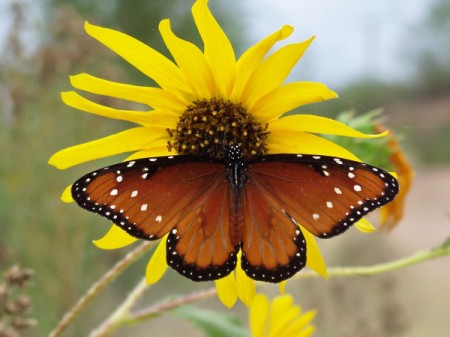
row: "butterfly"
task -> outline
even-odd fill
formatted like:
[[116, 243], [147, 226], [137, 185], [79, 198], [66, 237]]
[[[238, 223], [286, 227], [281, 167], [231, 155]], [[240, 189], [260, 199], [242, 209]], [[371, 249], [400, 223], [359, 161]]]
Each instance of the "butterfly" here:
[[195, 281], [205, 281], [219, 279], [229, 274], [236, 268], [238, 251], [242, 251], [241, 266], [247, 275], [256, 280], [276, 283], [288, 279], [304, 267], [306, 263], [306, 241], [299, 224], [311, 233], [320, 238], [329, 238], [344, 232], [369, 212], [393, 200], [399, 189], [397, 180], [389, 173], [374, 166], [341, 158], [317, 155], [295, 154], [269, 154], [244, 160], [239, 146], [230, 146], [226, 161], [187, 155], [168, 156], [139, 159], [120, 163], [99, 169], [84, 176], [72, 185], [72, 196], [79, 206], [107, 218], [134, 237], [147, 240], [158, 240], [167, 234], [167, 264], [181, 274]]

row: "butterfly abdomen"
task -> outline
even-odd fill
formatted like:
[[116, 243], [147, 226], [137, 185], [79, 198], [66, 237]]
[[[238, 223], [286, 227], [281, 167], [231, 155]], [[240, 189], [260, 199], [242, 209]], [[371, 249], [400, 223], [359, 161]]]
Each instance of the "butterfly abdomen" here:
[[239, 245], [242, 241], [244, 224], [243, 201], [242, 193], [242, 189], [238, 188], [232, 189], [230, 204], [231, 204], [230, 211], [230, 239], [234, 246]]
[[243, 192], [248, 178], [247, 165], [243, 159], [241, 149], [237, 146], [231, 146], [228, 152], [226, 176], [231, 190], [230, 197], [230, 238], [233, 244], [236, 246], [240, 244], [242, 240], [244, 223], [244, 215], [243, 210], [244, 206], [243, 201]]

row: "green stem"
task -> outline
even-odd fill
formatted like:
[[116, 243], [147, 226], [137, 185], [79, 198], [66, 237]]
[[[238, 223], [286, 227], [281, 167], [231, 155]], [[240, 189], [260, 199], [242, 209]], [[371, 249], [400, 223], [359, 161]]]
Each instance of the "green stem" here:
[[[446, 242], [436, 248], [419, 251], [407, 257], [392, 261], [375, 265], [364, 267], [333, 267], [328, 269], [328, 277], [349, 276], [369, 276], [388, 272], [403, 268], [429, 260], [450, 254], [450, 240], [447, 240]], [[301, 278], [310, 278], [319, 276], [318, 274], [309, 270], [298, 273], [294, 278], [300, 279]]]
[[[328, 277], [353, 276], [366, 276], [380, 274], [400, 269], [429, 260], [450, 254], [450, 239], [436, 248], [420, 251], [401, 259], [375, 265], [364, 267], [333, 267], [328, 269]], [[121, 321], [125, 324], [136, 324], [162, 314], [167, 311], [185, 304], [195, 302], [210, 297], [214, 296], [217, 292], [216, 288], [210, 288], [205, 290], [178, 297], [174, 300], [146, 308], [129, 314], [126, 319]], [[298, 273], [294, 278], [308, 278], [321, 276], [315, 272], [309, 270]], [[259, 283], [259, 285], [267, 285], [267, 283]]]
[[171, 301], [158, 304], [145, 309], [142, 309], [133, 313], [129, 316], [130, 318], [127, 322], [127, 324], [135, 324], [140, 322], [162, 314], [170, 310], [181, 306], [190, 303], [196, 302], [202, 299], [209, 298], [217, 293], [217, 289], [215, 287], [192, 293], [187, 295], [181, 296]]
[[[133, 325], [155, 317], [180, 306], [214, 296], [217, 292], [215, 287], [181, 296], [170, 301], [132, 312], [132, 308], [137, 301], [148, 287], [143, 279], [132, 291], [126, 299], [114, 312], [110, 317], [101, 324], [98, 328], [91, 332], [90, 337], [103, 337], [108, 336], [119, 328], [124, 325]], [[429, 260], [450, 254], [450, 238], [437, 248], [417, 252], [407, 257], [385, 263], [364, 267], [335, 267], [327, 269], [329, 277], [350, 276], [366, 276], [384, 273], [403, 268]], [[316, 277], [320, 275], [312, 271], [304, 271], [293, 277], [298, 279]], [[54, 337], [59, 336], [59, 334], [53, 334], [49, 337]], [[266, 283], [258, 283], [261, 285]]]
[[128, 322], [131, 317], [130, 312], [133, 306], [139, 299], [142, 295], [149, 287], [146, 281], [145, 276], [130, 293], [127, 297], [111, 315], [101, 324], [94, 330], [90, 333], [88, 337], [99, 337], [108, 336], [116, 330], [122, 325]]
[[154, 244], [154, 242], [144, 242], [129, 253], [95, 283], [91, 287], [78, 301], [64, 316], [55, 328], [49, 335], [49, 337], [56, 337], [60, 336], [87, 305], [100, 294], [103, 289], [108, 285], [119, 275], [126, 269], [135, 262], [151, 248]]

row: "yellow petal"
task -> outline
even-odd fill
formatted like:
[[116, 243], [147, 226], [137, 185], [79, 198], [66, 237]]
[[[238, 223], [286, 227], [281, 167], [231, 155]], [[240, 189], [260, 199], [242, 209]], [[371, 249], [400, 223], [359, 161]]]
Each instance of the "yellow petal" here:
[[324, 84], [309, 82], [297, 82], [293, 83], [289, 83], [276, 89], [259, 99], [255, 104], [251, 112], [261, 123], [268, 122], [274, 119], [293, 109], [303, 105], [322, 101], [338, 97], [337, 94], [333, 91], [327, 88]]
[[307, 252], [307, 266], [322, 276], [327, 280], [328, 276], [326, 264], [322, 256], [318, 246], [313, 235], [307, 230], [300, 226], [302, 232], [304, 236], [306, 242]]
[[137, 238], [131, 236], [126, 232], [119, 227], [114, 224], [105, 235], [101, 238], [93, 241], [94, 245], [102, 249], [109, 250], [122, 248], [127, 246], [137, 241]]
[[364, 233], [371, 233], [375, 231], [376, 229], [371, 223], [371, 222], [364, 218], [362, 218], [362, 219], [355, 223], [355, 227], [359, 230]]
[[69, 203], [74, 202], [71, 191], [72, 185], [70, 185], [66, 187], [61, 196], [61, 200], [66, 203]]
[[267, 322], [269, 317], [270, 304], [268, 299], [265, 295], [261, 294], [256, 294], [253, 302], [250, 308], [249, 315], [249, 322], [251, 334], [252, 337], [265, 337], [266, 335]]
[[238, 296], [244, 304], [248, 307], [252, 304], [256, 292], [255, 288], [255, 281], [247, 276], [241, 266], [240, 260], [241, 252], [239, 252], [238, 257], [238, 263], [236, 269], [236, 280], [237, 290]]
[[308, 337], [312, 335], [315, 331], [316, 329], [315, 327], [311, 325], [306, 328], [297, 336], [295, 337]]
[[86, 22], [85, 27], [86, 32], [92, 37], [96, 39], [119, 55], [143, 73], [155, 81], [160, 87], [173, 93], [180, 97], [185, 97], [185, 93], [189, 93], [189, 88], [185, 82], [182, 74], [176, 65], [160, 53], [150, 47], [128, 35], [114, 30], [92, 25]]
[[166, 259], [166, 243], [168, 235], [167, 233], [161, 240], [147, 265], [146, 272], [146, 280], [147, 284], [154, 284], [158, 282], [164, 274], [168, 267]]
[[151, 125], [160, 125], [166, 128], [173, 128], [178, 121], [179, 115], [172, 113], [161, 112], [156, 110], [147, 112], [143, 112], [131, 110], [121, 110], [108, 107], [95, 103], [81, 96], [77, 93], [73, 91], [61, 93], [61, 97], [64, 103], [74, 108], [94, 114], [102, 116], [126, 121], [148, 126]]
[[218, 296], [220, 300], [227, 308], [231, 308], [236, 302], [238, 297], [237, 292], [237, 287], [235, 277], [233, 272], [228, 275], [222, 278], [215, 281]]
[[237, 62], [236, 69], [236, 82], [232, 93], [231, 100], [234, 102], [242, 102], [241, 94], [249, 78], [264, 57], [276, 42], [280, 41], [290, 36], [293, 31], [293, 27], [286, 25], [279, 30], [273, 33], [259, 42], [257, 44], [246, 50]]
[[329, 118], [313, 115], [299, 114], [297, 115], [291, 115], [272, 121], [270, 125], [271, 130], [275, 130], [288, 132], [292, 130], [300, 130], [306, 132], [314, 133], [329, 134], [349, 137], [368, 138], [377, 138], [387, 136], [388, 131], [378, 134], [366, 134], [358, 131], [338, 121]]
[[167, 19], [161, 21], [159, 28], [164, 41], [169, 50], [183, 74], [186, 81], [190, 86], [197, 98], [211, 99], [215, 95], [215, 87], [214, 78], [209, 65], [202, 52], [193, 43], [178, 38], [172, 31], [170, 27], [170, 21]]
[[[291, 323], [278, 337], [304, 336], [308, 336], [314, 331], [314, 327], [312, 325], [308, 326], [316, 314], [316, 311], [312, 310], [303, 314], [291, 322]], [[311, 332], [311, 328], [313, 328], [312, 330]]]
[[119, 83], [106, 80], [95, 77], [88, 74], [83, 73], [70, 77], [71, 83], [75, 88], [100, 95], [103, 95], [140, 103], [145, 104], [159, 111], [162, 111], [167, 114], [171, 114], [180, 115], [185, 109], [190, 102], [181, 100], [176, 96], [169, 92], [159, 88], [138, 86], [134, 85]]
[[356, 161], [361, 161], [349, 151], [337, 144], [321, 137], [308, 133], [300, 131], [290, 131], [270, 128], [270, 132], [267, 139], [269, 149], [270, 153], [286, 153], [309, 154], [313, 154], [333, 156]]
[[152, 143], [152, 146], [147, 149], [133, 153], [127, 157], [126, 157], [124, 161], [134, 160], [137, 159], [154, 157], [165, 156], [175, 155], [176, 153], [173, 151], [169, 152], [167, 146], [167, 140], [157, 140]]
[[291, 44], [283, 47], [278, 50], [265, 59], [252, 74], [249, 79], [247, 85], [243, 91], [241, 96], [244, 107], [249, 111], [253, 111], [254, 104], [262, 97], [280, 86], [289, 74], [293, 67], [295, 65], [306, 50], [314, 38], [310, 38], [309, 40], [296, 44]]
[[391, 171], [387, 172], [392, 175], [394, 178], [398, 179], [399, 178], [397, 172]]
[[268, 337], [276, 337], [279, 332], [283, 329], [286, 323], [285, 319], [292, 308], [293, 304], [293, 299], [291, 295], [281, 295], [273, 299], [271, 307], [269, 326], [269, 332]]
[[280, 317], [279, 316], [277, 321], [275, 321], [274, 327], [269, 334], [269, 336], [279, 337], [283, 334], [293, 321], [295, 321], [296, 317], [300, 315], [301, 310], [300, 307], [296, 306], [291, 306], [293, 307], [287, 308], [283, 311], [281, 316]]
[[285, 293], [285, 289], [287, 282], [285, 279], [283, 282], [282, 280], [279, 284], [279, 289], [281, 294], [284, 294]]
[[217, 95], [220, 98], [229, 98], [234, 85], [236, 69], [234, 50], [229, 40], [211, 13], [207, 5], [208, 0], [197, 0], [192, 8], [193, 17], [201, 37], [204, 43], [204, 54], [209, 63], [214, 76], [218, 92]]
[[106, 137], [93, 141], [70, 147], [57, 152], [49, 159], [49, 163], [59, 169], [65, 169], [72, 166], [89, 161], [114, 155], [126, 152], [136, 151], [147, 147], [156, 139], [163, 137], [165, 130], [157, 127], [152, 128], [148, 127], [139, 127], [131, 129]]

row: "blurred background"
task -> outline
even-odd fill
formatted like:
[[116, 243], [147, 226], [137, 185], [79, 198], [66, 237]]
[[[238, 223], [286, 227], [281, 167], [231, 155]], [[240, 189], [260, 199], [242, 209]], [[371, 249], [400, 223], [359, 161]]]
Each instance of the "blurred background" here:
[[[122, 123], [83, 113], [67, 107], [60, 100], [60, 91], [70, 90], [68, 76], [82, 72], [115, 81], [152, 86], [150, 81], [117, 56], [85, 34], [83, 24], [84, 20], [125, 32], [163, 52], [167, 52], [158, 33], [158, 22], [171, 17], [174, 31], [182, 37], [200, 43], [190, 12], [193, 1], [89, 0], [1, 0], [0, 6], [0, 273], [15, 263], [35, 270], [28, 293], [34, 304], [29, 316], [38, 319], [38, 325], [23, 336], [45, 336], [86, 289], [129, 250], [101, 251], [90, 242], [102, 236], [108, 227], [107, 222], [70, 204], [63, 204], [59, 198], [65, 187], [85, 173], [124, 158], [109, 158], [62, 171], [48, 165], [47, 160], [55, 152], [65, 147], [105, 136], [128, 127]], [[401, 139], [401, 145], [414, 167], [416, 175], [412, 191], [407, 199], [405, 217], [394, 230], [365, 235], [353, 230], [338, 239], [319, 242], [328, 265], [368, 265], [402, 257], [419, 250], [437, 246], [449, 236], [450, 136], [450, 2], [446, 0], [380, 1], [374, 2], [321, 0], [312, 2], [304, 0], [267, 0], [227, 1], [211, 0], [210, 7], [233, 43], [238, 54], [284, 24], [296, 26], [295, 34], [287, 42], [299, 41], [315, 35], [316, 39], [289, 79], [324, 82], [340, 94], [340, 99], [304, 107], [299, 111], [333, 117], [346, 110], [362, 113], [378, 108], [384, 108], [383, 122]], [[318, 309], [316, 336], [449, 336], [448, 301], [450, 290], [449, 257], [383, 275], [367, 278], [338, 278], [325, 281], [320, 279], [289, 283], [287, 288], [305, 309]], [[143, 275], [147, 260], [143, 259], [123, 275], [97, 299], [63, 336], [83, 336], [106, 317]], [[202, 336], [201, 332], [182, 320], [167, 315], [128, 330], [134, 336], [147, 336], [150, 330], [154, 336]], [[172, 294], [203, 288], [210, 285], [194, 284], [169, 271], [162, 283], [151, 289], [140, 304], [147, 305]], [[215, 298], [199, 304], [226, 312]], [[245, 321], [248, 314], [243, 306], [239, 304], [235, 312]], [[104, 98], [103, 103], [122, 108], [131, 106]]]

